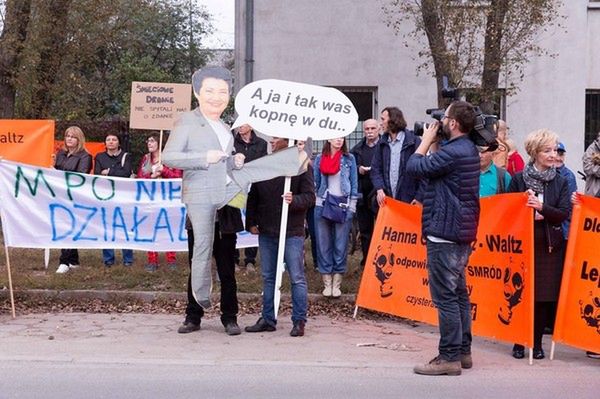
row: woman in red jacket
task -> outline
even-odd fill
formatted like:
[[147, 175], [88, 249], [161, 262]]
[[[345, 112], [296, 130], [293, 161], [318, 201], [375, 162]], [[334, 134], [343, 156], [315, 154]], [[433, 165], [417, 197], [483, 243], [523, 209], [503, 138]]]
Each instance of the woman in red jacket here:
[[[148, 153], [143, 156], [140, 162], [137, 172], [137, 177], [140, 178], [152, 179], [157, 178], [182, 178], [182, 171], [178, 169], [170, 168], [161, 163], [158, 137], [155, 135], [150, 135], [147, 140]], [[148, 252], [148, 262], [144, 269], [152, 273], [158, 269], [158, 252]], [[176, 256], [175, 252], [166, 252], [167, 263], [170, 270], [176, 270]]]

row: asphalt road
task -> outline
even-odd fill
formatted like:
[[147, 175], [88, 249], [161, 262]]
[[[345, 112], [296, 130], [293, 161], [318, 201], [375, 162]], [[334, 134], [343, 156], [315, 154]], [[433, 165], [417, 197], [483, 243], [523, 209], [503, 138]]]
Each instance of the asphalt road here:
[[[288, 335], [291, 324], [288, 319], [280, 319], [277, 332], [226, 336], [218, 318], [205, 319], [201, 331], [185, 335], [175, 333], [181, 318], [173, 315], [71, 313], [67, 314], [38, 314], [19, 316], [15, 320], [0, 314], [0, 398], [226, 398], [233, 397], [256, 398], [437, 398], [600, 398], [600, 361], [586, 358], [582, 351], [564, 346], [557, 347], [555, 360], [544, 359], [531, 365], [510, 357], [510, 344], [476, 339], [473, 346], [474, 368], [457, 377], [428, 377], [412, 374], [412, 367], [433, 357], [437, 343], [436, 328], [424, 325], [414, 327], [398, 322], [342, 319], [334, 320], [321, 316], [309, 319], [306, 337], [293, 338]], [[253, 324], [255, 316], [245, 316], [240, 321], [241, 326]]]

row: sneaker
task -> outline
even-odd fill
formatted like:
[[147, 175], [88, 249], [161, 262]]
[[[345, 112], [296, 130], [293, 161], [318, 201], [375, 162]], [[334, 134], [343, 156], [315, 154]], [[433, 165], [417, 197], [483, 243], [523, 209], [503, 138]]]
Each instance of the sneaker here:
[[177, 332], [181, 334], [185, 334], [200, 330], [200, 323], [195, 323], [186, 320], [183, 324], [179, 327]]
[[586, 356], [589, 358], [596, 359], [600, 359], [600, 353], [598, 353], [590, 351], [586, 351]]
[[62, 274], [66, 273], [70, 270], [69, 265], [65, 264], [60, 264], [56, 271], [57, 274]]
[[106, 262], [104, 263], [105, 267], [106, 268], [110, 268], [115, 264], [112, 262]]
[[70, 269], [75, 269], [80, 267], [80, 265], [78, 264], [70, 264], [68, 265]]
[[144, 269], [148, 272], [156, 272], [158, 268], [158, 265], [154, 263], [150, 263], [146, 265], [145, 265]]
[[275, 326], [268, 324], [262, 317], [258, 319], [258, 320], [254, 325], [245, 327], [245, 331], [248, 332], [252, 333], [259, 332], [271, 332], [276, 331], [276, 327]]
[[132, 263], [130, 262], [125, 262], [122, 264], [126, 267], [131, 267], [132, 265]]
[[306, 321], [299, 320], [301, 321], [296, 321], [294, 322], [292, 330], [290, 332], [290, 336], [295, 337], [304, 336], [305, 322]]
[[456, 376], [461, 375], [461, 361], [448, 361], [444, 359], [439, 355], [428, 363], [423, 365], [418, 365], [414, 367], [414, 371], [416, 374], [427, 375], [443, 375]]
[[167, 266], [170, 271], [175, 271], [177, 268], [177, 264], [173, 262], [169, 263], [168, 262]]
[[238, 324], [234, 321], [229, 321], [225, 326], [225, 330], [228, 335], [232, 336], [239, 335], [241, 334], [241, 330]]
[[250, 262], [248, 262], [245, 267], [246, 271], [250, 273], [254, 272], [255, 271], [255, 267], [254, 263]]
[[468, 354], [464, 353], [466, 354], [461, 354], [460, 359], [461, 364], [461, 368], [465, 369], [469, 369], [472, 368], [473, 365], [472, 356], [469, 352]]

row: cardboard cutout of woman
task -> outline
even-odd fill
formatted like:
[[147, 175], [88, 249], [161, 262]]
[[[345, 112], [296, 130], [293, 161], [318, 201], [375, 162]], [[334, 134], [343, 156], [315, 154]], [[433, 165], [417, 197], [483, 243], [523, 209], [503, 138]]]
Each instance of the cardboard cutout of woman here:
[[304, 152], [299, 153], [295, 146], [244, 164], [244, 154], [233, 154], [233, 138], [228, 126], [222, 122], [221, 116], [229, 102], [231, 91], [231, 74], [227, 69], [215, 66], [207, 66], [195, 72], [192, 77], [192, 86], [200, 107], [189, 112], [183, 113], [171, 132], [163, 152], [163, 163], [167, 166], [183, 170], [182, 200], [186, 205], [188, 215], [191, 221], [195, 237], [191, 276], [192, 288], [196, 302], [205, 309], [211, 306], [210, 295], [212, 287], [211, 261], [216, 211], [225, 205], [244, 207], [246, 195], [251, 183], [271, 179], [278, 176], [296, 176], [305, 170], [308, 159]]

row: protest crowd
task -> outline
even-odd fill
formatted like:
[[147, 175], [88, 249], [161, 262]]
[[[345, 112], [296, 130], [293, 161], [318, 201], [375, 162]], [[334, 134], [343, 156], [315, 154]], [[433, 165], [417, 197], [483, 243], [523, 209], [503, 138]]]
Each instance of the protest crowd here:
[[[420, 137], [411, 130], [399, 106], [386, 106], [377, 118], [362, 121], [363, 138], [350, 149], [344, 136], [325, 141], [319, 154], [312, 154], [312, 140], [292, 143], [285, 137], [271, 137], [267, 144], [247, 122], [232, 129], [220, 119], [231, 95], [231, 76], [218, 67], [207, 67], [195, 73], [191, 83], [200, 107], [183, 114], [164, 142], [156, 133], [146, 136], [147, 153], [133, 154], [124, 151], [120, 134], [106, 134], [104, 151], [92, 158], [85, 148], [85, 133], [75, 125], [64, 131], [64, 145], [54, 156], [54, 168], [65, 171], [126, 178], [161, 179], [182, 178], [182, 200], [187, 210], [187, 230], [190, 266], [187, 314], [178, 332], [184, 334], [200, 330], [204, 310], [210, 307], [211, 265], [214, 256], [221, 289], [221, 321], [227, 335], [239, 335], [236, 273], [258, 271], [263, 279], [262, 310], [256, 324], [244, 327], [246, 333], [271, 332], [278, 328], [274, 302], [279, 241], [283, 238], [284, 262], [291, 286], [293, 337], [304, 336], [307, 321], [308, 291], [305, 270], [305, 240], [309, 238], [314, 267], [322, 277], [321, 293], [324, 298], [340, 298], [347, 265], [350, 239], [358, 233], [362, 266], [374, 262], [368, 258], [376, 217], [390, 199], [423, 208], [423, 231], [426, 241], [431, 296], [438, 310], [440, 329], [440, 353], [431, 362], [415, 367], [415, 373], [433, 375], [457, 375], [472, 366], [469, 296], [466, 289], [465, 270], [477, 229], [480, 198], [520, 191], [528, 196], [526, 207], [534, 209], [535, 296], [533, 358], [543, 359], [542, 335], [552, 331], [556, 314], [571, 213], [577, 187], [574, 173], [565, 166], [567, 150], [556, 133], [544, 128], [528, 134], [524, 144], [525, 153], [519, 153], [504, 120], [497, 121], [497, 148], [475, 145], [466, 135], [474, 127], [474, 107], [465, 101], [451, 103], [440, 122], [431, 123]], [[584, 154], [585, 195], [600, 197], [600, 134]], [[150, 274], [162, 268], [176, 270], [176, 252], [166, 250], [163, 264], [159, 252], [148, 251], [144, 267]], [[56, 273], [67, 275], [80, 267], [77, 249], [62, 249]], [[236, 248], [236, 232], [247, 231], [258, 236], [258, 248], [246, 248], [243, 256]], [[112, 268], [119, 264], [114, 249], [103, 249], [104, 268]], [[122, 265], [129, 268], [135, 263], [132, 249], [122, 249]], [[515, 343], [511, 354], [516, 359], [525, 358], [525, 347]], [[285, 209], [287, 220], [285, 234], [281, 234], [281, 219]], [[381, 296], [390, 295], [392, 287], [381, 285]], [[376, 270], [382, 282], [386, 279], [384, 266]], [[588, 352], [589, 357], [600, 358], [596, 353]], [[141, 155], [138, 166], [132, 163]]]

